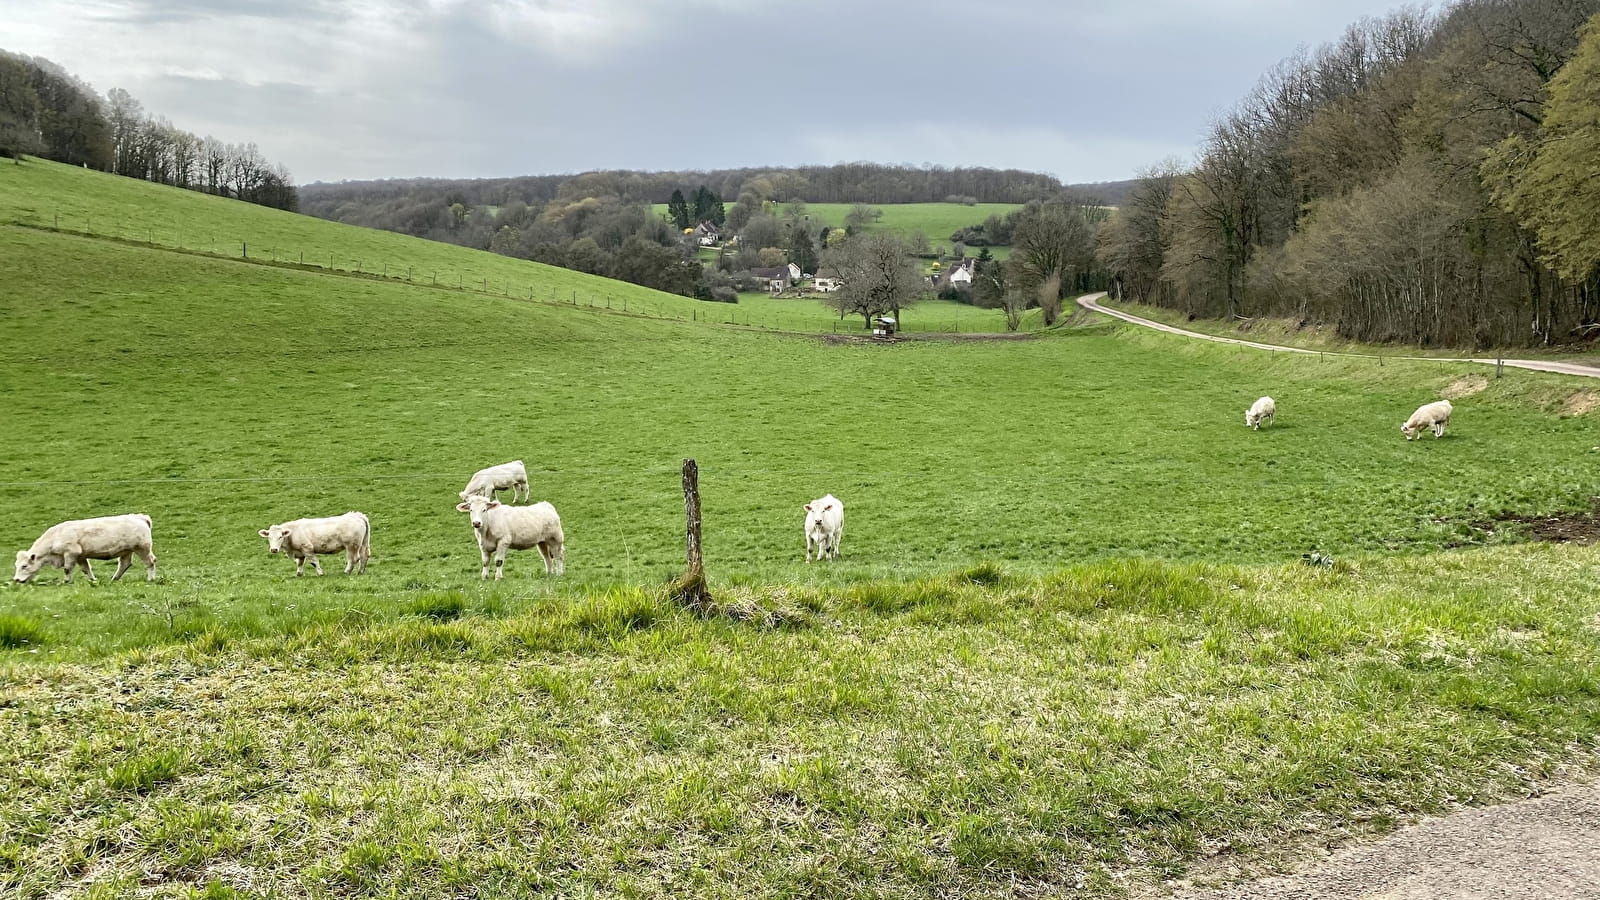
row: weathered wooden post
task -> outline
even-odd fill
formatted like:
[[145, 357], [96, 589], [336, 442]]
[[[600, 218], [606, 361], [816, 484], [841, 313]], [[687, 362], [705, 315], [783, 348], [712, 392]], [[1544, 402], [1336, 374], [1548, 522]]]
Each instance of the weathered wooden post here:
[[698, 467], [696, 461], [692, 458], [683, 460], [682, 473], [682, 483], [685, 501], [686, 523], [686, 549], [687, 571], [671, 585], [670, 595], [674, 601], [693, 611], [700, 612], [707, 611], [712, 601], [706, 585], [703, 560], [701, 505], [698, 487]]
[[1496, 366], [1496, 377], [1497, 379], [1501, 377], [1503, 373], [1504, 361], [1503, 355], [1497, 355]]

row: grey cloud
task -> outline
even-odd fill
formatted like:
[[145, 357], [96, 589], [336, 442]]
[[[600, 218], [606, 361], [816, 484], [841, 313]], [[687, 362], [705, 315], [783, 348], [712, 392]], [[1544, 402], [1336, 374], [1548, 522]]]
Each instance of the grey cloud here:
[[[1346, 25], [1394, 6], [1393, 0], [1219, 0], [1203, 5], [1167, 0], [1133, 4], [1012, 0], [977, 5], [953, 0], [863, 3], [835, 0], [759, 4], [729, 0], [421, 0], [357, 4], [145, 0], [114, 5], [122, 20], [65, 31], [53, 45], [8, 48], [46, 55], [103, 86], [122, 85], [180, 126], [232, 141], [253, 140], [304, 180], [419, 175], [513, 175], [617, 167], [654, 169], [833, 162], [848, 159], [1043, 169], [1071, 181], [1121, 178], [1166, 155], [1188, 154], [1212, 116], [1241, 97], [1269, 66], [1302, 46], [1335, 39]], [[110, 81], [94, 71], [96, 41], [122, 40], [116, 59], [139, 74]], [[49, 21], [45, 0], [21, 0], [36, 20]], [[240, 49], [196, 54], [194, 45], [231, 46]], [[274, 40], [251, 42], [251, 29], [265, 29]], [[126, 46], [130, 33], [148, 38], [134, 50]]]

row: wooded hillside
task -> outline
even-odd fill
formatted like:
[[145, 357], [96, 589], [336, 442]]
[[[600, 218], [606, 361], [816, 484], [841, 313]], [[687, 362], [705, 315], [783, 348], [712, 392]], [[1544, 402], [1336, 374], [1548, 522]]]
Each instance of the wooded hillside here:
[[1206, 317], [1282, 316], [1336, 325], [1341, 334], [1355, 339], [1458, 346], [1553, 344], [1588, 338], [1600, 318], [1595, 173], [1600, 171], [1600, 141], [1594, 126], [1600, 67], [1600, 0], [1465, 0], [1435, 13], [1412, 7], [1352, 25], [1337, 42], [1291, 57], [1263, 77], [1254, 91], [1211, 126], [1194, 169], [1164, 163], [1147, 171], [1100, 237], [1100, 259], [1125, 294]]

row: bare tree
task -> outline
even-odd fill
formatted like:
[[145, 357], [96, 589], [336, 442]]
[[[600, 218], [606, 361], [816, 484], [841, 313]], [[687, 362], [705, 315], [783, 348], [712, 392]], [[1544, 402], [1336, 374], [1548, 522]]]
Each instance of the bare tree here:
[[918, 301], [926, 290], [927, 285], [914, 261], [908, 257], [905, 244], [894, 233], [872, 232], [852, 237], [839, 247], [828, 251], [823, 261], [838, 272], [842, 281], [840, 289], [829, 295], [827, 302], [843, 315], [861, 315], [869, 328], [873, 317], [900, 311]]

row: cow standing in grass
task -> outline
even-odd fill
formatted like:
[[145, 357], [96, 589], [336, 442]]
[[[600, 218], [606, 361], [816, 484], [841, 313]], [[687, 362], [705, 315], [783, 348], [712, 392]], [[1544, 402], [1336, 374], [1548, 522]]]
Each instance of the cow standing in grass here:
[[529, 506], [515, 507], [502, 504], [497, 500], [480, 496], [469, 496], [455, 508], [468, 513], [481, 552], [483, 580], [489, 578], [489, 564], [492, 555], [495, 565], [495, 580], [502, 580], [505, 555], [508, 550], [539, 549], [543, 558], [546, 574], [562, 575], [564, 571], [564, 535], [559, 515], [549, 502], [540, 502]]
[[351, 511], [340, 516], [321, 518], [304, 518], [272, 526], [258, 531], [258, 535], [267, 539], [270, 554], [284, 553], [296, 561], [296, 577], [302, 576], [305, 563], [309, 560], [318, 576], [324, 574], [316, 555], [344, 552], [347, 560], [344, 572], [349, 575], [354, 571], [364, 574], [370, 557], [370, 523], [368, 517], [360, 512]]
[[1431, 429], [1436, 439], [1442, 437], [1450, 421], [1453, 410], [1452, 404], [1447, 400], [1441, 400], [1420, 406], [1400, 428], [1407, 441], [1419, 438], [1423, 429]]
[[1245, 419], [1246, 426], [1258, 431], [1262, 424], [1271, 424], [1275, 419], [1275, 401], [1269, 396], [1263, 396], [1253, 403], [1247, 411]]
[[28, 549], [17, 553], [14, 577], [16, 583], [27, 583], [45, 566], [62, 567], [65, 582], [71, 584], [73, 567], [80, 567], [91, 583], [97, 583], [89, 560], [119, 560], [112, 582], [119, 580], [131, 566], [131, 558], [136, 554], [146, 563], [148, 581], [156, 581], [156, 559], [152, 547], [152, 518], [141, 513], [62, 522], [47, 529]]
[[805, 505], [805, 517], [804, 532], [806, 543], [806, 562], [811, 562], [814, 548], [817, 561], [827, 557], [837, 559], [839, 555], [839, 546], [842, 535], [844, 510], [842, 502], [830, 494]]
[[480, 496], [489, 499], [496, 499], [496, 491], [512, 490], [512, 502], [528, 500], [531, 495], [529, 482], [526, 470], [522, 459], [479, 470], [473, 475], [465, 489], [459, 493], [461, 500], [466, 501], [473, 496]]

